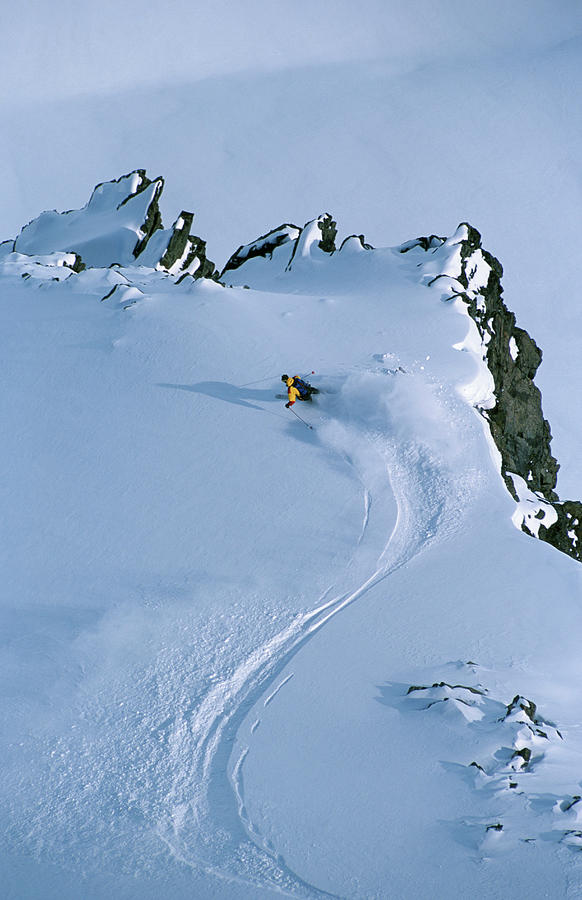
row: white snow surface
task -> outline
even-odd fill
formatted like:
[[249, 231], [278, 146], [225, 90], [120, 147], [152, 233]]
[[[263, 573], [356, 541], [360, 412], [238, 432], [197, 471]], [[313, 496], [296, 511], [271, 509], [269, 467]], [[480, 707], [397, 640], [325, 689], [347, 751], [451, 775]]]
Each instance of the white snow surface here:
[[[41, 209], [82, 207], [90, 184], [137, 168], [172, 175], [162, 201], [164, 221], [189, 208], [219, 269], [235, 248], [283, 222], [298, 222], [329, 208], [340, 225], [381, 247], [471, 221], [504, 268], [504, 300], [545, 353], [536, 379], [554, 438], [561, 498], [582, 499], [582, 430], [574, 402], [581, 392], [579, 295], [582, 120], [580, 100], [582, 8], [571, 0], [491, 0], [486, 9], [457, 0], [266, 3], [262, 0], [158, 3], [54, 3], [5, 6], [0, 60], [2, 196], [0, 250], [2, 481], [0, 810], [2, 895], [12, 900], [307, 897], [329, 895], [345, 898], [581, 897], [580, 570], [576, 563], [512, 527], [516, 507], [499, 478], [499, 456], [472, 407], [492, 396], [480, 337], [457, 300], [455, 272], [426, 290], [412, 253], [362, 252], [356, 242], [284, 274], [290, 247], [246, 264], [241, 287], [182, 284], [144, 267], [69, 271], [65, 247], [35, 246], [35, 256], [13, 255], [13, 238]], [[137, 212], [115, 236], [111, 217], [86, 236], [91, 262], [129, 262], [140, 230]], [[281, 371], [302, 372], [327, 393], [298, 408], [312, 432], [277, 400]], [[521, 484], [522, 521], [540, 506]], [[533, 719], [514, 704], [515, 695], [537, 703]], [[157, 232], [149, 243], [165, 247], [168, 232]]]
[[391, 0], [366, 0], [361, 6], [342, 0], [270, 5], [266, 0], [218, 0], [204, 8], [187, 0], [168, 3], [102, 0], [99, 7], [57, 0], [45, 9], [38, 3], [6, 7], [2, 31], [6, 38], [0, 58], [0, 161], [3, 171], [0, 238], [14, 238], [22, 225], [43, 209], [79, 207], [86, 201], [88, 185], [143, 166], [152, 175], [173, 173], [162, 200], [165, 223], [183, 209], [196, 211], [196, 233], [208, 239], [208, 256], [221, 268], [235, 248], [283, 222], [303, 223], [308, 216], [328, 209], [343, 226], [364, 235], [375, 246], [387, 246], [420, 234], [449, 234], [452, 222], [469, 221], [483, 233], [485, 247], [503, 262], [505, 301], [545, 353], [538, 377], [560, 464], [558, 491], [562, 497], [578, 497], [582, 483], [582, 457], [571, 439], [572, 419], [563, 384], [569, 381], [574, 397], [582, 392], [582, 374], [578, 365], [582, 307], [574, 301], [582, 251], [576, 239], [582, 195], [578, 161], [582, 153], [581, 69], [582, 7], [573, 0], [490, 0], [487, 9], [458, 0], [404, 4]]
[[158, 178], [145, 188], [139, 173], [133, 172], [115, 181], [109, 181], [96, 186], [87, 204], [81, 209], [64, 212], [46, 211], [23, 228], [15, 241], [14, 250], [23, 254], [33, 255], [48, 254], [52, 252], [73, 250], [81, 255], [86, 266], [108, 266], [114, 263], [127, 266], [135, 261], [134, 249], [145, 234], [142, 230], [150, 204], [161, 191], [164, 183]]
[[[144, 267], [87, 270], [56, 283], [54, 265], [37, 266], [46, 277], [24, 279], [4, 265], [1, 296], [4, 379], [0, 410], [3, 426], [1, 655], [1, 872], [9, 897], [322, 897], [578, 896], [582, 883], [579, 811], [582, 703], [580, 698], [581, 570], [577, 563], [512, 527], [514, 504], [503, 484], [467, 392], [482, 364], [481, 348], [459, 353], [474, 325], [435, 283], [427, 289], [416, 251], [381, 250], [308, 256], [288, 272], [273, 261], [251, 260], [242, 267], [246, 280], [260, 264], [260, 289], [227, 288], [208, 281], [176, 285], [166, 275]], [[308, 429], [278, 398], [281, 371], [300, 371], [322, 390], [313, 403], [295, 404]], [[510, 701], [517, 695], [538, 705], [533, 719]]]

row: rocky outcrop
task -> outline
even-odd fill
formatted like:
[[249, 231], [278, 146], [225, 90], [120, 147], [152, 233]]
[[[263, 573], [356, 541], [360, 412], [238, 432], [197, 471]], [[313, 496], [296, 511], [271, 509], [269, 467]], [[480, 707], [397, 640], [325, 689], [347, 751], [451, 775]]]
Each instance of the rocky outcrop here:
[[[218, 281], [218, 272], [214, 263], [206, 257], [206, 241], [196, 236], [189, 235], [187, 244], [187, 248], [184, 260], [184, 264], [179, 268], [180, 277], [178, 279], [178, 283], [191, 276], [195, 281], [201, 278], [206, 278]], [[162, 260], [159, 267], [164, 268], [164, 264]]]
[[340, 252], [350, 250], [348, 251], [374, 250], [373, 246], [365, 241], [365, 238], [363, 234], [357, 235], [353, 234], [345, 238], [342, 242], [339, 249]]
[[119, 205], [118, 210], [152, 187], [147, 200], [147, 205], [144, 219], [139, 229], [140, 235], [133, 251], [133, 255], [136, 259], [147, 245], [148, 241], [156, 230], [163, 228], [158, 202], [163, 190], [164, 182], [163, 178], [159, 178], [152, 182], [147, 176], [145, 170], [141, 169], [135, 171], [139, 175], [140, 183], [134, 192], [123, 200]]
[[335, 238], [337, 234], [337, 230], [336, 223], [329, 214], [326, 214], [318, 218], [317, 222], [317, 226], [321, 232], [321, 238], [318, 243], [319, 248], [326, 253], [333, 253], [336, 249], [335, 242]]
[[434, 234], [427, 237], [420, 237], [404, 243], [399, 248], [401, 253], [405, 253], [420, 246], [425, 251], [436, 248], [443, 244], [446, 240], [446, 237], [440, 237]]
[[539, 538], [553, 545], [563, 552], [582, 562], [582, 503], [577, 501], [565, 501], [563, 502], [553, 502], [553, 507], [557, 514], [557, 520], [548, 527], [541, 525], [538, 534]]
[[73, 257], [73, 260], [69, 262], [64, 262], [64, 264], [70, 268], [77, 274], [85, 270], [86, 266], [80, 255], [76, 253], [69, 254]]
[[[559, 466], [550, 449], [551, 433], [549, 422], [543, 417], [540, 392], [533, 380], [542, 359], [541, 351], [526, 331], [517, 327], [515, 315], [507, 309], [502, 299], [501, 279], [503, 272], [500, 262], [481, 247], [481, 235], [467, 224], [467, 236], [461, 243], [461, 270], [458, 279], [467, 291], [464, 296], [470, 316], [476, 324], [485, 347], [486, 362], [495, 382], [495, 406], [483, 412], [489, 423], [492, 436], [502, 456], [502, 473], [511, 494], [518, 500], [510, 473], [516, 473], [522, 477], [530, 490], [541, 493], [547, 500], [557, 500], [555, 489]], [[475, 265], [479, 262], [473, 258], [478, 252], [489, 268], [487, 283], [477, 288], [477, 296], [469, 291]]]
[[229, 271], [233, 271], [252, 258], [265, 258], [272, 259], [275, 250], [287, 243], [295, 243], [301, 233], [301, 229], [294, 225], [284, 224], [260, 237], [255, 241], [249, 244], [240, 246], [227, 262], [220, 275], [220, 279]]
[[[11, 276], [19, 276], [25, 279], [31, 279], [32, 283], [49, 280], [58, 281], [64, 281], [73, 274], [78, 274], [84, 271], [86, 267], [81, 257], [75, 253], [54, 252], [49, 254], [32, 256], [9, 250], [8, 241], [0, 247], [0, 274]], [[2, 253], [3, 248], [6, 252]]]
[[98, 184], [93, 191], [90, 200], [83, 208], [60, 213], [54, 210], [45, 212], [25, 226], [15, 241], [14, 250], [25, 255], [44, 255], [54, 252], [74, 252], [80, 255], [88, 267], [105, 267], [113, 264], [130, 265], [145, 248], [152, 235], [162, 226], [158, 203], [165, 182], [160, 178], [151, 181], [141, 168], [118, 179]]
[[191, 276], [195, 279], [204, 277], [209, 278], [216, 277], [214, 263], [207, 259], [206, 252], [206, 242], [199, 237], [191, 234], [190, 230], [193, 222], [194, 214], [183, 210], [180, 215], [174, 223], [171, 229], [159, 231], [149, 243], [147, 247], [136, 260], [137, 264], [164, 271], [175, 277], [180, 281], [187, 276]]
[[[485, 852], [505, 834], [512, 841], [518, 839], [530, 842], [545, 840], [550, 832], [553, 840], [578, 851], [582, 845], [582, 811], [576, 767], [570, 762], [576, 749], [568, 745], [568, 735], [560, 730], [556, 722], [542, 714], [534, 701], [512, 689], [511, 693], [499, 696], [498, 690], [507, 673], [479, 667], [475, 662], [450, 662], [444, 669], [423, 670], [423, 677], [407, 688], [406, 683], [390, 681], [382, 687], [380, 701], [398, 710], [403, 717], [424, 718], [438, 749], [433, 758], [451, 774], [455, 773], [476, 792], [473, 805], [476, 816], [458, 818], [457, 824], [460, 831], [471, 844]], [[522, 810], [534, 811], [534, 815], [515, 818], [515, 806]], [[443, 759], [442, 742], [445, 736], [451, 755]], [[419, 734], [415, 724], [413, 734]]]
[[473, 403], [488, 423], [493, 440], [501, 455], [501, 473], [509, 491], [520, 507], [518, 518], [522, 530], [547, 542], [576, 559], [582, 559], [582, 504], [572, 501], [561, 502], [555, 490], [559, 465], [551, 451], [551, 432], [549, 423], [543, 415], [540, 391], [533, 381], [542, 358], [541, 350], [527, 332], [517, 326], [515, 316], [503, 303], [501, 281], [503, 270], [500, 262], [482, 247], [480, 233], [468, 223], [462, 223], [451, 238], [445, 239], [433, 235], [416, 239], [399, 247], [402, 254], [418, 248], [430, 254], [430, 261], [422, 267], [427, 283], [442, 289], [442, 299], [462, 301], [476, 326], [481, 340], [481, 354], [492, 380], [490, 396], [482, 396]]
[[29, 256], [45, 255], [55, 252], [76, 253], [88, 267], [130, 266], [137, 265], [157, 268], [174, 276], [215, 277], [215, 265], [206, 257], [206, 244], [201, 238], [190, 233], [194, 214], [183, 211], [170, 229], [164, 229], [158, 204], [165, 184], [163, 178], [149, 179], [142, 168], [119, 178], [98, 184], [84, 208], [60, 213], [53, 211], [45, 212], [24, 227], [11, 249]]
[[290, 270], [299, 261], [313, 257], [314, 253], [321, 253], [332, 254], [336, 251], [335, 238], [337, 232], [336, 223], [330, 214], [326, 213], [306, 223], [302, 229], [295, 243], [292, 254], [286, 269]]
[[[261, 236], [251, 243], [239, 247], [226, 264], [220, 275], [220, 281], [225, 277], [227, 284], [239, 284], [244, 276], [237, 271], [253, 260], [266, 260], [270, 262], [269, 270], [270, 276], [274, 273], [273, 266], [278, 266], [281, 273], [288, 272], [303, 261], [323, 259], [336, 252], [335, 238], [337, 234], [336, 224], [331, 215], [326, 213], [308, 222], [301, 228], [291, 224], [284, 224]], [[254, 268], [253, 275], [257, 274]]]

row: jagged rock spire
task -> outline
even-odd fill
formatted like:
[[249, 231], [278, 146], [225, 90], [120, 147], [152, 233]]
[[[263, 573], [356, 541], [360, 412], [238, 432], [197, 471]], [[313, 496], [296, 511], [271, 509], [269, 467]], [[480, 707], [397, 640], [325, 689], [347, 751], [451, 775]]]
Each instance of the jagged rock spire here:
[[213, 275], [215, 267], [206, 257], [206, 244], [202, 239], [190, 233], [193, 217], [192, 213], [182, 212], [171, 229], [164, 230], [159, 205], [164, 185], [163, 178], [149, 179], [144, 169], [137, 169], [119, 178], [98, 184], [94, 189], [88, 203], [81, 209], [59, 213], [53, 210], [45, 212], [24, 227], [14, 243], [13, 250], [28, 255], [41, 255], [54, 252], [77, 253], [86, 266], [93, 267], [144, 265], [155, 267], [177, 276], [209, 277]]

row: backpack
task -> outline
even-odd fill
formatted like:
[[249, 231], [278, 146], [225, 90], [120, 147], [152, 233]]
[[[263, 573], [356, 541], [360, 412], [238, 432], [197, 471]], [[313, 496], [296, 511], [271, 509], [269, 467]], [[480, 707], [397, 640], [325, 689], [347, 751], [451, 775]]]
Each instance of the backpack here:
[[301, 397], [309, 395], [310, 391], [310, 386], [298, 376], [293, 376], [293, 386], [296, 387], [299, 392]]

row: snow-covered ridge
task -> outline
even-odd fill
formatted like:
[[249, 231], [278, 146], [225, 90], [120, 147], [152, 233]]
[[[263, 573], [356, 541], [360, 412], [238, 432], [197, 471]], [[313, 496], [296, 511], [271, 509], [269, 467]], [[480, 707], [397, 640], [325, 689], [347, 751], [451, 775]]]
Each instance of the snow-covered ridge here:
[[[7, 275], [19, 274], [24, 278], [61, 280], [83, 270], [116, 266], [123, 271], [117, 284], [108, 283], [103, 298], [128, 309], [144, 296], [139, 286], [133, 283], [137, 267], [162, 273], [179, 283], [186, 278], [212, 278], [227, 286], [260, 287], [302, 272], [309, 280], [323, 264], [355, 254], [367, 253], [371, 261], [386, 250], [375, 251], [362, 234], [348, 236], [336, 247], [337, 224], [328, 212], [300, 226], [285, 223], [235, 250], [218, 277], [214, 264], [206, 258], [206, 242], [190, 233], [194, 214], [182, 211], [170, 229], [163, 229], [158, 203], [164, 184], [163, 178], [150, 180], [141, 168], [115, 180], [98, 184], [84, 208], [61, 213], [46, 211], [23, 228], [17, 239], [0, 244], [0, 270]], [[438, 293], [441, 300], [454, 302], [461, 313], [469, 316], [473, 323], [457, 349], [471, 353], [479, 363], [476, 377], [462, 389], [466, 400], [484, 417], [501, 460], [501, 474], [517, 506], [513, 521], [523, 531], [548, 542], [578, 560], [582, 559], [582, 504], [575, 501], [561, 502], [555, 490], [559, 465], [550, 450], [551, 434], [549, 423], [543, 417], [541, 395], [533, 380], [543, 354], [528, 333], [517, 326], [514, 314], [509, 311], [502, 300], [502, 265], [482, 246], [479, 231], [463, 222], [449, 238], [432, 235], [411, 240], [394, 249], [411, 261], [411, 276]]]
[[[501, 474], [517, 506], [513, 521], [523, 531], [548, 542], [578, 560], [582, 559], [579, 528], [582, 521], [582, 505], [572, 501], [561, 503], [555, 490], [559, 465], [550, 450], [551, 427], [543, 415], [540, 392], [533, 380], [541, 361], [542, 353], [527, 332], [517, 326], [514, 314], [508, 310], [501, 298], [503, 269], [499, 261], [482, 247], [480, 233], [468, 223], [461, 223], [449, 238], [432, 235], [407, 241], [398, 248], [400, 254], [409, 254], [420, 281], [439, 293], [441, 300], [454, 302], [460, 312], [471, 317], [472, 323], [463, 342], [455, 345], [457, 349], [471, 353], [479, 364], [474, 380], [462, 388], [465, 399], [486, 419], [496, 450], [501, 456]], [[302, 229], [289, 225], [280, 226], [254, 242], [240, 247], [225, 266], [220, 278], [227, 284], [259, 287], [274, 277], [281, 278], [306, 261], [318, 263], [340, 252], [374, 251], [362, 235], [345, 238], [338, 251], [335, 245], [336, 223], [328, 213], [307, 223]]]
[[[365, 242], [364, 235], [350, 235], [343, 240], [339, 248], [336, 247], [337, 226], [329, 212], [307, 222], [302, 228], [291, 224], [284, 224], [272, 230], [248, 244], [240, 246], [228, 260], [220, 275], [220, 280], [231, 286], [240, 285], [245, 278], [241, 272], [233, 273], [246, 265], [245, 272], [249, 279], [255, 281], [258, 275], [267, 273], [272, 277], [273, 273], [288, 272], [305, 262], [324, 261], [337, 252], [359, 252], [373, 249], [371, 245]], [[252, 262], [252, 269], [247, 265]]]
[[164, 229], [158, 203], [164, 187], [164, 178], [149, 179], [144, 170], [139, 169], [115, 180], [97, 184], [88, 202], [82, 209], [63, 212], [45, 211], [23, 228], [14, 242], [4, 242], [4, 254], [9, 249], [23, 255], [38, 257], [56, 252], [76, 253], [87, 267], [130, 266], [144, 266], [161, 270], [175, 276], [211, 277], [215, 267], [206, 257], [204, 240], [189, 234], [194, 214], [183, 211], [170, 229]]
[[503, 303], [501, 279], [503, 272], [500, 262], [482, 247], [480, 233], [467, 223], [462, 223], [451, 237], [445, 239], [432, 236], [402, 245], [401, 253], [413, 251], [426, 258], [419, 265], [427, 285], [439, 291], [442, 300], [460, 303], [460, 309], [469, 315], [475, 325], [457, 349], [472, 352], [481, 364], [475, 381], [466, 387], [467, 397], [487, 422], [495, 445], [501, 456], [501, 472], [510, 493], [518, 505], [513, 522], [525, 532], [550, 543], [574, 558], [580, 560], [580, 523], [582, 519], [582, 504], [575, 501], [561, 502], [555, 490], [559, 466], [550, 449], [551, 433], [549, 422], [543, 416], [540, 391], [533, 381], [543, 354], [528, 333], [517, 326], [515, 316]]

